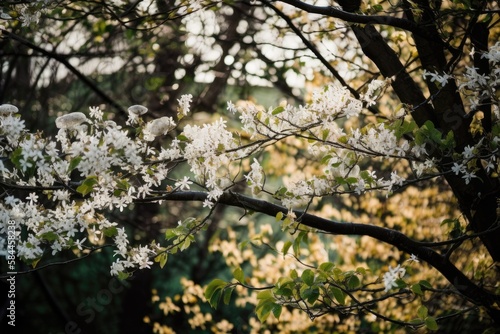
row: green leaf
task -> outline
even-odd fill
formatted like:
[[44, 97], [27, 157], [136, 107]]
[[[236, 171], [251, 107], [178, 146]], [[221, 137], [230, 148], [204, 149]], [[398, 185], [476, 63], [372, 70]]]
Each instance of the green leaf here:
[[326, 140], [326, 139], [328, 136], [330, 132], [330, 130], [329, 129], [326, 129], [322, 130], [322, 139], [323, 141]]
[[18, 147], [20, 148], [15, 149], [10, 156], [10, 159], [12, 163], [17, 167], [15, 168], [21, 169], [20, 162], [21, 158], [23, 157], [22, 152], [23, 152], [22, 148]]
[[284, 215], [283, 212], [281, 212], [281, 211], [277, 213], [276, 216], [276, 222], [278, 222], [282, 220]]
[[425, 320], [425, 324], [428, 329], [434, 331], [438, 330], [438, 325], [434, 317], [427, 317]]
[[225, 288], [223, 294], [223, 301], [225, 305], [228, 305], [230, 301], [231, 297], [231, 295], [234, 289], [232, 288]]
[[183, 141], [189, 141], [188, 137], [187, 137], [183, 134], [179, 134], [177, 137], [178, 140]]
[[354, 184], [358, 182], [358, 178], [354, 177], [349, 177], [344, 180], [349, 184]]
[[114, 227], [110, 227], [103, 230], [104, 235], [107, 237], [112, 237], [116, 235], [117, 235], [118, 231], [116, 227], [112, 226]]
[[155, 257], [154, 261], [157, 262], [159, 262], [160, 268], [162, 268], [164, 267], [166, 263], [168, 258], [168, 254], [164, 252]]
[[84, 196], [85, 196], [91, 192], [92, 192], [93, 188], [93, 186], [97, 184], [98, 183], [97, 176], [89, 176], [83, 181], [81, 185], [77, 187], [76, 191]]
[[256, 308], [256, 314], [259, 320], [259, 321], [263, 322], [267, 319], [271, 312], [275, 307], [277, 305], [272, 301], [268, 300], [264, 300], [259, 302]]
[[356, 267], [356, 271], [357, 273], [362, 275], [363, 276], [367, 275], [366, 274], [366, 269], [362, 267], [358, 267], [357, 269]]
[[243, 283], [244, 283], [244, 273], [241, 267], [237, 267], [233, 272], [233, 276], [238, 282]]
[[412, 120], [411, 122], [406, 121], [402, 121], [401, 125], [395, 128], [395, 136], [399, 139], [405, 134], [413, 132], [413, 131], [417, 126], [415, 122], [415, 121]]
[[292, 242], [290, 241], [286, 241], [283, 246], [282, 250], [282, 254], [285, 255], [287, 254], [289, 249], [292, 245]]
[[280, 106], [277, 107], [272, 111], [272, 115], [276, 115], [282, 113], [285, 109], [284, 107]]
[[314, 273], [311, 269], [307, 269], [302, 273], [301, 277], [304, 283], [308, 285], [308, 286], [312, 286], [314, 283]]
[[238, 244], [238, 248], [241, 250], [245, 249], [249, 243], [249, 240], [245, 240], [243, 241]]
[[209, 303], [213, 308], [216, 308], [221, 295], [222, 288], [223, 289], [227, 284], [226, 282], [220, 279], [214, 279], [214, 280], [210, 282], [206, 288], [204, 293], [205, 297]]
[[322, 156], [321, 163], [322, 164], [327, 164], [330, 160], [332, 157], [332, 155], [327, 155], [323, 157]]
[[183, 251], [188, 248], [189, 248], [190, 244], [194, 241], [194, 236], [192, 235], [188, 235], [183, 242], [179, 245], [179, 249], [182, 251]]
[[306, 242], [307, 244], [307, 233], [303, 231], [298, 234], [293, 243], [294, 256], [298, 257], [300, 253], [300, 245], [302, 241]]
[[411, 290], [416, 294], [422, 296], [423, 294], [421, 287], [421, 285], [417, 283], [418, 284], [414, 284], [411, 286]]
[[281, 296], [287, 298], [292, 296], [293, 295], [293, 291], [292, 289], [288, 287], [283, 286], [273, 290], [275, 296]]
[[335, 266], [333, 263], [329, 262], [324, 262], [319, 266], [319, 270], [326, 272], [330, 272]]
[[426, 307], [422, 305], [422, 306], [419, 307], [417, 311], [417, 314], [420, 319], [425, 319], [428, 315], [428, 311], [427, 307]]
[[319, 294], [319, 289], [316, 287], [305, 287], [307, 288], [301, 290], [300, 292], [300, 296], [309, 303], [312, 304], [319, 298], [320, 292]]
[[281, 316], [282, 309], [282, 305], [278, 304], [275, 304], [275, 305], [272, 310], [272, 312], [275, 318], [279, 320], [280, 314]]
[[50, 232], [43, 233], [40, 238], [47, 241], [53, 241], [57, 239], [59, 237], [54, 232], [50, 231]]
[[82, 156], [78, 156], [70, 160], [70, 162], [68, 166], [68, 170], [66, 171], [70, 172], [74, 170], [81, 161], [82, 160]]
[[119, 272], [118, 275], [118, 279], [121, 280], [125, 280], [129, 278], [130, 276], [130, 274], [128, 273], [123, 272]]
[[30, 264], [31, 264], [32, 268], [35, 268], [41, 259], [41, 257], [33, 260], [32, 260]]
[[176, 233], [175, 229], [167, 229], [165, 233], [165, 239], [168, 240], [172, 239], [173, 238], [177, 237], [177, 233]]
[[280, 198], [285, 195], [287, 191], [288, 191], [286, 187], [281, 187], [276, 191], [275, 196], [275, 197]]
[[424, 287], [428, 289], [432, 289], [432, 286], [428, 281], [424, 280], [420, 280], [419, 283], [422, 287]]
[[341, 289], [332, 286], [330, 289], [331, 292], [335, 298], [341, 305], [345, 305], [345, 294]]
[[347, 286], [349, 290], [353, 290], [359, 287], [361, 283], [357, 275], [351, 275], [347, 280]]
[[270, 290], [262, 290], [264, 291], [260, 291], [257, 295], [257, 299], [274, 299], [273, 292]]

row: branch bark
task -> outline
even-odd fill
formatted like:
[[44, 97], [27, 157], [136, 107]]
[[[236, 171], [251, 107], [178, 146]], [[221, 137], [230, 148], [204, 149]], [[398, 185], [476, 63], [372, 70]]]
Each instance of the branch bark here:
[[[353, 223], [344, 223], [326, 219], [305, 212], [294, 210], [300, 224], [331, 234], [368, 236], [393, 246], [406, 253], [415, 255], [439, 271], [466, 299], [475, 304], [485, 307], [493, 318], [500, 319], [500, 312], [495, 305], [500, 302], [500, 297], [485, 290], [478, 286], [456, 267], [444, 256], [397, 231], [372, 225]], [[281, 212], [286, 216], [288, 209], [282, 206], [263, 200], [257, 199], [233, 192], [224, 192], [217, 203], [265, 214], [274, 217]], [[161, 196], [142, 199], [136, 202], [151, 202], [161, 200], [186, 201], [203, 201], [207, 199], [207, 194], [203, 192], [190, 191], [172, 193]]]

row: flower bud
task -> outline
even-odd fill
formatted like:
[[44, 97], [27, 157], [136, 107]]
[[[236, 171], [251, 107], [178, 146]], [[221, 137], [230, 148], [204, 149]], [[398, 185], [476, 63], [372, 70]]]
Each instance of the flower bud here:
[[140, 116], [146, 113], [147, 113], [148, 109], [145, 107], [141, 105], [133, 105], [128, 108], [128, 111], [131, 116]]
[[162, 117], [149, 122], [146, 127], [149, 133], [155, 136], [165, 135], [165, 134], [176, 126], [176, 125], [172, 118], [170, 117]]
[[0, 114], [9, 114], [16, 113], [20, 110], [15, 106], [10, 104], [1, 104], [0, 107]]
[[80, 112], [74, 112], [69, 114], [68, 114], [58, 117], [55, 122], [56, 123], [56, 127], [62, 129], [68, 129], [73, 128], [87, 121], [86, 115]]

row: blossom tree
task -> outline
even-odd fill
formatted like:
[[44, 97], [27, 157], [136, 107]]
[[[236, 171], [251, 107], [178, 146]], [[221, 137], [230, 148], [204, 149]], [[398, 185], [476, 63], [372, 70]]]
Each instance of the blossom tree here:
[[[253, 303], [261, 328], [294, 321], [293, 316], [305, 315], [325, 330], [339, 323], [354, 331], [366, 323], [379, 330], [388, 330], [390, 326], [436, 330], [451, 320], [478, 313], [484, 327], [497, 326], [500, 315], [498, 290], [499, 226], [498, 146], [500, 141], [499, 112], [500, 44], [497, 40], [498, 8], [495, 2], [439, 2], [419, 1], [351, 3], [345, 0], [326, 6], [295, 0], [261, 1], [241, 4], [256, 8], [253, 14], [267, 13], [261, 26], [285, 26], [294, 37], [302, 60], [311, 57], [326, 70], [316, 78], [332, 77], [327, 84], [310, 90], [302, 105], [284, 101], [276, 106], [262, 106], [250, 101], [230, 101], [209, 123], [196, 124], [191, 108], [195, 96], [186, 92], [175, 101], [176, 115], [155, 117], [146, 105], [127, 106], [128, 119], [119, 124], [103, 106], [92, 106], [87, 110], [58, 115], [54, 133], [28, 131], [17, 106], [6, 102], [0, 106], [2, 191], [0, 245], [6, 259], [15, 255], [34, 271], [50, 265], [50, 257], [70, 249], [76, 258], [87, 256], [106, 246], [114, 249], [114, 260], [110, 265], [110, 274], [124, 280], [155, 265], [168, 270], [169, 260], [191, 247], [214, 222], [220, 207], [238, 208], [240, 217], [227, 216], [228, 241], [215, 240], [210, 245], [212, 252], [222, 252], [234, 278], [216, 279], [207, 285], [202, 295], [186, 281], [185, 288], [214, 307], [229, 302], [234, 291], [239, 303]], [[193, 213], [178, 212], [178, 225], [166, 227], [155, 239], [136, 245], [122, 222], [111, 219], [111, 212], [125, 212], [142, 203], [164, 207], [168, 213], [171, 201], [192, 203]], [[176, 15], [200, 15], [214, 3], [178, 3]], [[41, 0], [20, 9], [24, 25], [38, 19], [34, 6], [50, 11], [50, 5]], [[348, 40], [354, 52], [338, 55], [328, 49], [342, 43], [341, 38]], [[248, 227], [248, 235], [232, 235], [232, 228], [240, 223]], [[11, 225], [16, 231], [16, 247], [7, 242]], [[166, 314], [178, 312], [170, 299], [163, 306]], [[269, 251], [260, 257], [245, 251], [254, 247]], [[152, 2], [145, 12], [156, 15], [161, 7]], [[256, 224], [263, 216], [272, 217], [270, 224]], [[1, 31], [5, 38], [12, 36], [7, 24]], [[8, 24], [18, 22], [4, 11]], [[240, 5], [230, 2], [219, 5], [233, 8]], [[360, 85], [355, 76], [365, 78]]]

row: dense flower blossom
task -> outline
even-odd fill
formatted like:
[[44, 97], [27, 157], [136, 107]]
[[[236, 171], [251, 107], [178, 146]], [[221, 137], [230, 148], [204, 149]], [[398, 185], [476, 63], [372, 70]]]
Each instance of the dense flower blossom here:
[[[147, 112], [147, 107], [136, 105], [128, 108], [130, 129], [107, 119], [99, 107], [90, 107], [88, 116], [80, 112], [60, 116], [55, 120], [59, 131], [54, 140], [26, 131], [24, 121], [16, 115], [17, 107], [7, 104], [0, 105], [0, 157], [0, 176], [18, 187], [39, 187], [43, 192], [28, 192], [21, 196], [7, 193], [0, 205], [0, 253], [5, 254], [6, 221], [13, 220], [27, 233], [20, 234], [17, 253], [26, 262], [39, 260], [44, 253], [57, 254], [66, 249], [82, 250], [106, 237], [113, 240], [115, 261], [111, 266], [111, 273], [116, 276], [140, 268], [149, 268], [161, 247], [153, 244], [131, 247], [125, 228], [107, 218], [108, 211], [128, 209], [136, 200], [153, 199], [172, 192], [190, 190], [192, 184], [205, 191], [203, 208], [212, 208], [226, 191], [243, 180], [247, 182], [249, 191], [255, 196], [271, 195], [289, 210], [286, 220], [295, 221], [293, 209], [305, 207], [317, 197], [344, 194], [356, 196], [372, 191], [381, 191], [387, 195], [417, 179], [436, 172], [437, 159], [430, 158], [426, 141], [410, 141], [401, 134], [403, 130], [424, 138], [430, 129], [421, 129], [408, 122], [404, 108], [398, 108], [389, 119], [359, 127], [345, 124], [363, 113], [363, 109], [373, 104], [388, 81], [373, 80], [359, 99], [354, 98], [346, 88], [331, 84], [313, 93], [309, 104], [297, 106], [284, 103], [267, 109], [249, 102], [227, 103], [228, 116], [239, 117], [241, 128], [231, 132], [224, 118], [202, 125], [187, 124], [181, 131], [172, 117], [163, 117], [144, 122], [141, 117]], [[498, 173], [498, 136], [488, 141], [479, 140], [475, 145], [465, 146], [462, 151], [449, 153], [450, 162], [443, 173], [452, 173], [460, 177], [466, 185], [478, 178], [475, 162], [482, 163], [487, 173]], [[265, 153], [266, 147], [279, 141], [295, 150], [298, 146], [314, 166], [314, 172], [300, 170], [278, 182], [274, 179], [266, 184], [265, 161], [259, 154]], [[491, 87], [499, 82], [500, 42], [484, 56], [493, 66], [489, 76], [480, 75], [472, 68], [463, 73], [465, 79], [461, 86], [473, 106], [485, 93], [498, 105], [498, 100]], [[405, 269], [398, 265], [385, 273], [383, 280], [386, 292], [397, 286], [396, 281], [405, 275]], [[377, 172], [377, 164], [383, 159], [397, 162], [402, 161], [409, 167]], [[179, 100], [179, 118], [190, 113], [191, 95], [183, 95]], [[444, 85], [451, 75], [426, 73], [425, 76]], [[163, 139], [159, 148], [149, 142], [176, 129], [176, 135]], [[184, 172], [170, 170], [181, 163], [188, 166]], [[413, 255], [410, 260], [417, 263], [417, 258]], [[446, 146], [442, 153], [451, 152]]]

